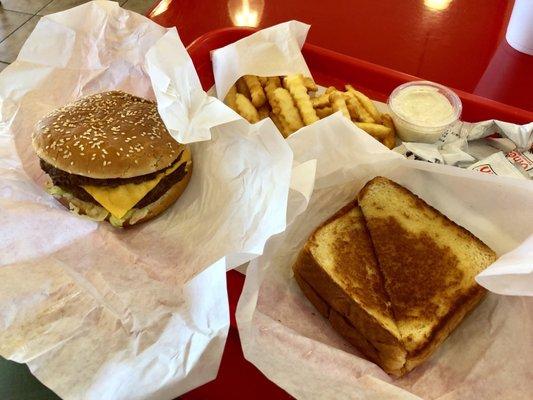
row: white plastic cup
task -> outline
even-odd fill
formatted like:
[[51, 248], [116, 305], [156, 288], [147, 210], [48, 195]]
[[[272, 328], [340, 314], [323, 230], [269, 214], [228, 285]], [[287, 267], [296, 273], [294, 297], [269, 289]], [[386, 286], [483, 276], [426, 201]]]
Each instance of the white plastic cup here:
[[[388, 100], [388, 104], [393, 121], [398, 135], [402, 141], [425, 143], [435, 143], [440, 138], [447, 128], [459, 120], [462, 110], [462, 102], [455, 92], [445, 86], [429, 81], [412, 81], [403, 84], [394, 89]], [[412, 86], [422, 87], [425, 86], [437, 89], [440, 94], [444, 95], [449, 102], [453, 109], [453, 114], [448, 120], [436, 125], [421, 124], [417, 121], [405, 119], [398, 113], [394, 103], [396, 96], [405, 89]]]
[[515, 2], [507, 30], [506, 35], [506, 39], [510, 46], [519, 51], [533, 56], [533, 0], [515, 0]]

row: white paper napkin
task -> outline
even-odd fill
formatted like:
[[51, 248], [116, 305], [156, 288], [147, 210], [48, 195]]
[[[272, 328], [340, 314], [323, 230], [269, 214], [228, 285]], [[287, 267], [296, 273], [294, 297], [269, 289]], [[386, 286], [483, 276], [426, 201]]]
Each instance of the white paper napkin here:
[[290, 21], [264, 29], [222, 48], [212, 51], [211, 55], [217, 96], [222, 101], [229, 89], [240, 77], [249, 74], [260, 76], [275, 76], [301, 73], [305, 76], [311, 76], [310, 72], [300, 50], [304, 43], [310, 26], [297, 21]]

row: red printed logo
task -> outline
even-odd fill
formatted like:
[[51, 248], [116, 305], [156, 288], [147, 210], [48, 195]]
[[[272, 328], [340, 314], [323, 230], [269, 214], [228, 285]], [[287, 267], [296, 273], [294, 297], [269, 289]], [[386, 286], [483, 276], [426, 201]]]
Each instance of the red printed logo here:
[[490, 165], [491, 164], [482, 164], [473, 168], [473, 170], [485, 173], [492, 174], [496, 175], [496, 174]]
[[526, 155], [521, 153], [517, 151], [510, 151], [506, 156], [509, 160], [516, 163], [525, 170], [528, 171], [533, 168], [533, 160], [529, 159]]

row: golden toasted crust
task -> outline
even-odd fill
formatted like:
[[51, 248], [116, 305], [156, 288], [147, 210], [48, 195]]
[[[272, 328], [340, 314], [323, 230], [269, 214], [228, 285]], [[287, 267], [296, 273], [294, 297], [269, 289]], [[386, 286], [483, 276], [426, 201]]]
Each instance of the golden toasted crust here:
[[330, 307], [328, 303], [316, 293], [316, 292], [300, 275], [297, 271], [294, 271], [294, 277], [301, 290], [314, 307], [318, 310], [323, 317], [329, 318], [330, 311]]
[[391, 300], [394, 315], [404, 344], [410, 355], [420, 354], [428, 346], [442, 326], [442, 322], [451, 318], [468, 298], [476, 293], [479, 287], [475, 281], [475, 276], [497, 259], [495, 253], [467, 230], [453, 222], [405, 188], [383, 177], [377, 177], [366, 184], [359, 194], [359, 202], [365, 218], [384, 279], [387, 292]]
[[[170, 188], [159, 199], [143, 208], [146, 213], [142, 213], [140, 216], [133, 215], [124, 220], [122, 227], [127, 228], [152, 219], [162, 213], [173, 204], [174, 204], [185, 190], [190, 180], [192, 173], [192, 163], [190, 163], [187, 168], [187, 174], [178, 182]], [[105, 211], [102, 207], [80, 200], [76, 198], [56, 197], [59, 202], [69, 210], [75, 209], [78, 214], [87, 216], [89, 208], [94, 209], [95, 207], [99, 207]], [[109, 221], [110, 215], [108, 212], [105, 220]]]
[[360, 332], [341, 314], [332, 309], [331, 310], [328, 319], [333, 329], [347, 340], [351, 344], [355, 347], [369, 360], [381, 366], [386, 372], [391, 373], [394, 369], [391, 370], [389, 365], [386, 361], [394, 358], [388, 355], [380, 354], [374, 345]]
[[[295, 279], [303, 293], [313, 305], [330, 323], [333, 329], [359, 350], [367, 359], [377, 364], [388, 373], [398, 377], [405, 363], [405, 350], [394, 340], [392, 344], [378, 341], [372, 342], [352, 324], [352, 322], [329, 305], [327, 301], [322, 298], [318, 292], [297, 273], [295, 272]], [[364, 331], [368, 333], [368, 328]]]
[[[369, 239], [365, 230], [360, 230], [356, 223], [351, 224], [350, 241], [344, 246], [350, 246], [357, 242], [361, 243], [357, 250], [369, 252], [351, 260], [353, 265], [349, 267], [355, 275], [359, 275], [364, 284], [364, 290], [354, 290], [348, 282], [354, 277], [343, 276], [347, 271], [341, 271], [327, 267], [317, 259], [315, 246], [320, 245], [317, 235], [325, 227], [331, 224], [336, 224], [339, 219], [345, 218], [348, 213], [351, 222], [356, 222], [358, 217], [356, 203], [350, 203], [319, 227], [311, 236], [299, 255], [293, 267], [296, 279], [304, 293], [322, 314], [326, 313], [324, 303], [332, 309], [327, 312], [328, 319], [333, 310], [346, 319], [358, 333], [338, 332], [349, 337], [366, 356], [370, 357], [387, 371], [393, 371], [403, 366], [405, 359], [405, 352], [400, 343], [397, 330], [392, 321], [385, 298], [368, 302], [370, 298], [384, 295], [372, 278], [363, 272], [368, 268], [372, 270], [377, 268], [371, 248], [365, 246]], [[336, 328], [344, 325], [334, 314], [332, 325]], [[312, 292], [302, 284], [303, 280], [315, 292]], [[365, 342], [354, 338], [361, 335], [365, 337]], [[374, 311], [369, 311], [369, 307], [373, 307]], [[342, 249], [335, 250], [342, 253]], [[375, 307], [379, 308], [376, 313]]]
[[365, 222], [357, 202], [351, 202], [342, 208], [318, 227], [310, 237], [306, 245], [312, 255], [319, 264], [321, 256], [325, 256], [331, 270], [326, 272], [333, 278], [338, 281], [350, 297], [356, 298], [363, 307], [373, 310], [387, 319], [392, 320], [392, 313], [378, 268], [371, 241], [366, 228]]
[[434, 336], [425, 348], [417, 354], [406, 354], [405, 350], [400, 347], [391, 348], [378, 350], [346, 317], [329, 307], [328, 303], [302, 278], [295, 272], [295, 279], [304, 294], [315, 307], [330, 323], [335, 330], [362, 353], [367, 359], [379, 365], [386, 372], [395, 377], [401, 377], [422, 363], [432, 355], [469, 312], [474, 309], [487, 293], [483, 288], [476, 288], [475, 293], [469, 294], [462, 305], [447, 320], [443, 321], [440, 329], [436, 331]]
[[484, 298], [486, 294], [486, 290], [481, 287], [475, 287], [468, 293], [459, 300], [460, 304], [452, 313], [447, 314], [446, 318], [440, 321], [438, 328], [432, 331], [432, 335], [425, 344], [425, 346], [420, 348], [418, 352], [409, 354], [406, 363], [397, 376], [401, 376], [407, 373], [422, 363], [431, 356], [461, 322], [465, 316], [475, 308]]
[[43, 118], [37, 125], [33, 134], [33, 147], [40, 158], [52, 165], [69, 173], [98, 179], [115, 178], [127, 178], [143, 175], [167, 168], [178, 156], [183, 146], [173, 139], [162, 122], [155, 103], [120, 91], [112, 91], [87, 96], [54, 111]]
[[359, 303], [359, 299], [355, 299], [347, 294], [323, 268], [316, 260], [308, 248], [304, 248], [300, 253], [296, 262], [293, 267], [293, 271], [312, 286], [315, 291], [333, 308], [343, 315], [362, 331], [375, 340], [380, 342], [394, 344], [398, 343], [398, 338], [389, 330], [384, 325], [381, 321], [370, 315], [364, 307]]

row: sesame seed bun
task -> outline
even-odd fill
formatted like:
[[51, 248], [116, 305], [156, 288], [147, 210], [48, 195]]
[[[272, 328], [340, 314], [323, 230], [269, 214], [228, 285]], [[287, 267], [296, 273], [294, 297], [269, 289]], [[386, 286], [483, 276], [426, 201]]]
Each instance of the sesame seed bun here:
[[148, 174], [167, 168], [178, 157], [184, 146], [173, 139], [162, 122], [155, 103], [120, 91], [111, 91], [84, 97], [45, 116], [37, 125], [33, 135], [33, 146], [38, 156], [48, 163], [59, 169], [69, 173], [98, 179], [121, 178], [129, 178]]
[[[168, 190], [157, 200], [140, 210], [134, 209], [134, 211], [139, 211], [139, 213], [134, 213], [123, 220], [122, 227], [127, 228], [145, 222], [154, 218], [162, 213], [177, 201], [186, 188], [190, 180], [192, 173], [192, 163], [187, 168], [187, 173], [185, 177], [174, 185]], [[98, 206], [105, 215], [106, 212], [104, 208], [78, 199], [70, 195], [64, 195], [62, 196], [55, 196], [58, 201], [69, 210], [75, 210], [77, 214], [82, 215], [90, 214], [91, 209], [94, 214], [94, 208]], [[110, 217], [108, 213], [105, 219], [109, 221]]]
[[[107, 220], [113, 225], [126, 227], [146, 221], [160, 214], [176, 201], [189, 182], [192, 169], [192, 160], [189, 147], [175, 141], [168, 132], [159, 115], [155, 103], [120, 91], [112, 91], [85, 97], [61, 108], [44, 117], [37, 125], [33, 135], [33, 146], [40, 159], [41, 167], [49, 176], [52, 181], [48, 191], [65, 206], [75, 213], [100, 221]], [[157, 179], [153, 186], [141, 186], [142, 183]], [[116, 211], [114, 217], [109, 209]]]

